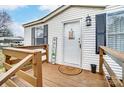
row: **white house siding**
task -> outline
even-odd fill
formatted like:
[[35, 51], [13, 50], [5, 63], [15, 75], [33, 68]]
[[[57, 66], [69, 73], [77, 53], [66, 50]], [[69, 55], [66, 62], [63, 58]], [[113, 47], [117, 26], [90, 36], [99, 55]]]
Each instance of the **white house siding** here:
[[28, 27], [24, 29], [24, 45], [31, 45], [31, 27]]
[[[94, 64], [93, 63], [98, 65], [98, 55], [95, 54], [95, 16], [96, 14], [101, 12], [102, 10], [102, 8], [93, 8], [83, 7], [85, 8], [81, 7], [72, 7], [68, 9], [64, 11], [64, 12], [53, 18], [44, 24], [48, 24], [48, 28], [49, 30], [48, 34], [49, 52], [49, 61], [51, 61], [51, 54], [52, 42], [52, 38], [54, 37], [58, 37], [57, 52], [57, 61], [55, 62], [59, 63], [63, 63], [63, 24], [62, 22], [75, 19], [82, 18], [82, 68], [89, 70], [90, 70], [90, 64]], [[91, 16], [92, 20], [92, 26], [88, 27], [86, 25], [86, 16], [89, 14]], [[73, 54], [73, 51], [72, 52]]]

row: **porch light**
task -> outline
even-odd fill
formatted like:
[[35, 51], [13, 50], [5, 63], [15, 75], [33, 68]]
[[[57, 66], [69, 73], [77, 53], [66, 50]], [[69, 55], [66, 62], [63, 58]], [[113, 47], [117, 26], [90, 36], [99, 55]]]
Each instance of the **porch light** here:
[[91, 16], [88, 15], [86, 18], [86, 26], [91, 26], [91, 20], [92, 22], [91, 17]]

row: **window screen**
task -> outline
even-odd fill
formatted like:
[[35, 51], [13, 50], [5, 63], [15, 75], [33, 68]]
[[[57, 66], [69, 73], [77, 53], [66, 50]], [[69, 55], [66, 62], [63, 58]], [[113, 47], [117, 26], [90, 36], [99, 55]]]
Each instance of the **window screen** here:
[[37, 26], [39, 27], [36, 27], [35, 35], [35, 39], [36, 45], [44, 44], [44, 31], [42, 26]]
[[119, 12], [107, 14], [107, 46], [117, 50], [120, 51], [124, 51], [124, 11], [119, 11]]

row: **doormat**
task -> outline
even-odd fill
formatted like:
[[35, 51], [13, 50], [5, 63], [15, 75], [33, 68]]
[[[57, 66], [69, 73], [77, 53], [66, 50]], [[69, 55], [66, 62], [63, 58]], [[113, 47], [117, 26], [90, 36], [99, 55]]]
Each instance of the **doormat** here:
[[82, 69], [68, 66], [60, 65], [58, 68], [59, 72], [61, 72], [63, 74], [70, 75], [71, 76], [80, 74], [82, 71]]

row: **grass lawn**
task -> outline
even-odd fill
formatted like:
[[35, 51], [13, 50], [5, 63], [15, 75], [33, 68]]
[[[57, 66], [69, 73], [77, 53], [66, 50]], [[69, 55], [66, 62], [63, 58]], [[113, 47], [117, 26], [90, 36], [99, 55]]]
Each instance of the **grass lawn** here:
[[5, 58], [3, 54], [2, 55], [2, 50], [0, 50], [0, 73], [4, 71], [5, 70], [2, 64], [4, 62], [4, 58]]

